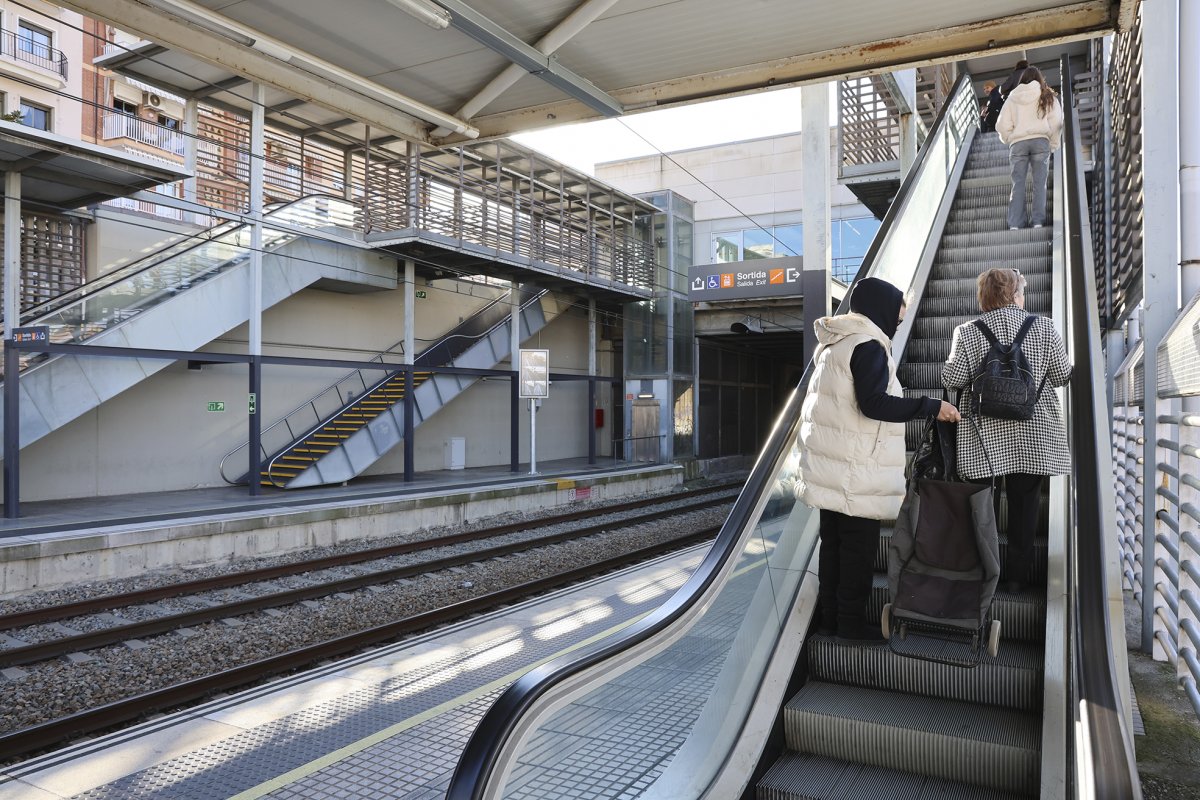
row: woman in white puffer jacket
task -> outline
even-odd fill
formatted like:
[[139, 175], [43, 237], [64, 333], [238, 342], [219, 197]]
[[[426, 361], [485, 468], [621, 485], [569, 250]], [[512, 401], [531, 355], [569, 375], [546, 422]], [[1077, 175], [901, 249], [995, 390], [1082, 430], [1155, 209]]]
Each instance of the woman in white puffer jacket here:
[[953, 404], [930, 397], [905, 398], [897, 377], [891, 339], [906, 311], [902, 291], [878, 278], [865, 278], [854, 285], [849, 300], [851, 313], [821, 318], [814, 325], [819, 344], [814, 354], [814, 367], [802, 408], [799, 435], [800, 459], [795, 482], [795, 498], [820, 511], [819, 604], [818, 632], [846, 643], [883, 644], [878, 622], [867, 624], [866, 609], [871, 587], [873, 561], [878, 548], [881, 520], [896, 518], [904, 495], [905, 421], [935, 415], [942, 421], [958, 421], [959, 415]]
[[[1046, 189], [1050, 154], [1059, 147], [1063, 123], [1063, 110], [1056, 94], [1046, 83], [1041, 71], [1035, 67], [1028, 67], [1022, 74], [1020, 83], [1007, 97], [996, 124], [996, 129], [1002, 142], [1010, 146], [1010, 164], [1013, 183], [1007, 215], [1008, 230], [1026, 227], [1031, 223], [1034, 228], [1042, 228], [1046, 222]], [[1031, 212], [1026, 216], [1026, 174], [1032, 169], [1033, 195]]]

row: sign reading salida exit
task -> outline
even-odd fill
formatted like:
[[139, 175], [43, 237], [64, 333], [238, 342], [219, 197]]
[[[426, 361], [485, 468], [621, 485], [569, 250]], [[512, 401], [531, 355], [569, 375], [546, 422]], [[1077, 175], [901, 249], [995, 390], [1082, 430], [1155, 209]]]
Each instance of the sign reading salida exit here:
[[694, 302], [773, 297], [801, 297], [801, 274], [804, 258], [797, 256], [693, 266], [689, 271], [689, 300]]

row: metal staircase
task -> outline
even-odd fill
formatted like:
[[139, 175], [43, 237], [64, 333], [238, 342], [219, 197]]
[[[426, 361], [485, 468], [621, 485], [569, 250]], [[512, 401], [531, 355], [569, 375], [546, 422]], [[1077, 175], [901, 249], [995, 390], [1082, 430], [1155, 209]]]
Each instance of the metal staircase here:
[[[404, 439], [405, 372], [355, 370], [264, 430], [262, 485], [280, 488], [296, 488], [344, 482], [362, 473]], [[414, 428], [479, 380], [477, 376], [439, 373], [421, 367], [452, 367], [489, 370], [510, 356], [511, 307], [514, 301], [511, 292], [490, 303], [416, 356], [413, 378]], [[541, 331], [561, 311], [554, 296], [546, 290], [524, 285], [518, 295], [521, 341]], [[246, 443], [224, 456], [220, 471], [228, 483], [247, 483], [247, 473], [231, 479], [227, 472], [228, 465], [245, 464]], [[374, 358], [382, 363], [395, 353], [400, 343]]]
[[[249, 319], [250, 305], [246, 290], [250, 258], [250, 227], [242, 224], [227, 224], [214, 229], [203, 239], [174, 244], [22, 314], [22, 326], [47, 326], [51, 343], [193, 351]], [[339, 198], [315, 195], [272, 209], [265, 217], [263, 236], [263, 308], [268, 308], [310, 285], [350, 292], [392, 289], [396, 286], [395, 261], [367, 249], [357, 228], [358, 207]], [[20, 446], [27, 446], [169, 365], [170, 360], [90, 358], [83, 356], [34, 354], [22, 360]]]
[[[992, 614], [1002, 622], [1003, 641], [997, 658], [983, 654], [978, 668], [967, 669], [899, 656], [886, 647], [856, 648], [837, 645], [831, 637], [812, 636], [807, 643], [807, 683], [784, 707], [784, 730], [788, 752], [763, 776], [756, 789], [759, 800], [822, 800], [826, 798], [870, 796], [898, 786], [911, 787], [916, 796], [989, 800], [1037, 796], [1041, 755], [1043, 668], [1046, 603], [1042, 584], [1016, 595], [996, 592]], [[1007, 149], [993, 133], [976, 136], [946, 224], [898, 375], [909, 396], [938, 396], [954, 327], [978, 316], [974, 278], [990, 267], [1016, 267], [1028, 278], [1026, 304], [1032, 314], [1051, 314], [1052, 227], [1007, 231], [1005, 217], [1010, 184]], [[877, 620], [887, 599], [887, 529], [877, 554], [869, 617]], [[961, 657], [954, 644], [913, 638], [904, 648], [920, 655]], [[1046, 572], [1046, 512], [1044, 507], [1031, 580], [1044, 584]], [[908, 440], [912, 450], [923, 421], [909, 423]], [[1002, 564], [1007, 540], [1002, 532], [1000, 542]], [[1001, 504], [1001, 531], [1007, 521]]]

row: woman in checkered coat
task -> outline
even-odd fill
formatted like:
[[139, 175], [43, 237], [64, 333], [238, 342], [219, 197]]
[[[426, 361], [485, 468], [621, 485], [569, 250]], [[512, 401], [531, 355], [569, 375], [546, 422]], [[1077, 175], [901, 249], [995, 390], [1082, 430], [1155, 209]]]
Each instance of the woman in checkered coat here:
[[[1038, 317], [1020, 347], [1030, 366], [1036, 385], [1044, 385], [1030, 421], [1019, 421], [976, 415], [969, 403], [960, 404], [963, 421], [957, 435], [958, 472], [965, 479], [988, 482], [993, 476], [1004, 478], [1008, 505], [1008, 544], [1005, 570], [1008, 592], [1018, 592], [1030, 576], [1041, 489], [1046, 476], [1069, 473], [1071, 466], [1064, 422], [1057, 395], [1050, 389], [1067, 384], [1072, 371], [1063, 342], [1050, 319]], [[1025, 278], [1015, 269], [990, 269], [978, 277], [978, 302], [983, 313], [980, 318], [1003, 344], [1011, 343], [1029, 313], [1024, 310]], [[954, 331], [949, 358], [943, 368], [943, 383], [950, 391], [967, 388], [980, 367], [990, 346], [975, 323], [964, 323]]]

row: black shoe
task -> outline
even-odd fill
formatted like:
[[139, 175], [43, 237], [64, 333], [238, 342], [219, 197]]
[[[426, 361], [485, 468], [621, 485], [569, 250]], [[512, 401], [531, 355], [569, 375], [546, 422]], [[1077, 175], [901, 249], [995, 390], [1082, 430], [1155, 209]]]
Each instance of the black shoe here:
[[877, 625], [869, 624], [863, 619], [859, 618], [839, 617], [838, 622], [838, 631], [836, 640], [839, 644], [851, 646], [882, 646], [886, 641]]
[[1009, 594], [1014, 595], [1019, 595], [1022, 591], [1022, 582], [1014, 580], [1009, 580], [1004, 583], [1004, 591]]

